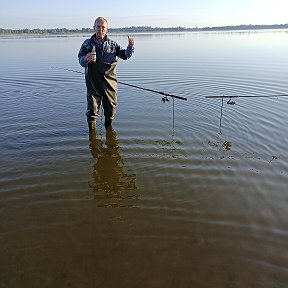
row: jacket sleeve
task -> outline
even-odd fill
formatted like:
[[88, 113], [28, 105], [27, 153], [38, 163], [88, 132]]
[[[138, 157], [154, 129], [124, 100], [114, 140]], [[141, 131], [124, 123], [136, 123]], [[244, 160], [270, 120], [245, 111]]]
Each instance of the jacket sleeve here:
[[80, 49], [78, 54], [78, 58], [79, 64], [83, 67], [87, 67], [88, 65], [88, 63], [86, 59], [86, 55], [88, 54], [87, 45], [87, 40], [85, 40], [82, 45]]
[[128, 45], [126, 49], [121, 49], [119, 45], [118, 47], [118, 51], [117, 56], [122, 59], [126, 60], [130, 58], [133, 54], [134, 52], [134, 48]]

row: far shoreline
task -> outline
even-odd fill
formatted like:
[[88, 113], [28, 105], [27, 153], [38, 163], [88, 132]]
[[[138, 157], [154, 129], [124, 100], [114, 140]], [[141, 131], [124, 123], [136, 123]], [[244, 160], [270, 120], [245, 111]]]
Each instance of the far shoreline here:
[[[188, 31], [154, 32], [136, 32], [132, 33], [126, 32], [109, 32], [107, 35], [119, 36], [124, 35], [122, 36], [133, 35], [146, 35], [169, 34], [176, 34], [199, 33], [253, 33], [257, 33], [276, 32], [274, 33], [284, 32], [288, 33], [288, 28], [286, 29], [262, 29], [240, 30], [226, 30], [200, 31]], [[0, 39], [13, 39], [22, 38], [20, 39], [27, 38], [54, 38], [77, 37], [85, 37], [89, 38], [95, 32], [90, 32], [92, 33], [75, 33], [49, 34], [51, 33], [39, 34], [30, 33], [24, 34], [0, 34]]]
[[[146, 34], [169, 33], [192, 32], [229, 32], [240, 31], [238, 32], [252, 31], [275, 30], [275, 31], [288, 29], [288, 23], [284, 24], [262, 25], [243, 25], [227, 26], [205, 27], [201, 28], [197, 27], [192, 28], [178, 27], [162, 27], [140, 26], [135, 26], [119, 28], [109, 28], [109, 34], [127, 34]], [[88, 36], [96, 32], [91, 28], [73, 29], [62, 28], [42, 29], [37, 28], [35, 29], [6, 29], [0, 28], [0, 35], [1, 37], [5, 36], [9, 37], [14, 36], [24, 36], [47, 37], [52, 36], [57, 37], [64, 36], [62, 37], [73, 36]]]

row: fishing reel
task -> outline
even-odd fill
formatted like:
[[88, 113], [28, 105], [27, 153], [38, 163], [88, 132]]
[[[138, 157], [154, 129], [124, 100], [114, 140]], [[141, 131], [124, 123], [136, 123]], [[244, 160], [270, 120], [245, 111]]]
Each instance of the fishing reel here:
[[162, 98], [161, 101], [162, 103], [169, 102], [170, 101], [167, 96], [166, 96]]
[[231, 105], [235, 105], [237, 103], [231, 99], [233, 98], [231, 96], [227, 102], [227, 104]]

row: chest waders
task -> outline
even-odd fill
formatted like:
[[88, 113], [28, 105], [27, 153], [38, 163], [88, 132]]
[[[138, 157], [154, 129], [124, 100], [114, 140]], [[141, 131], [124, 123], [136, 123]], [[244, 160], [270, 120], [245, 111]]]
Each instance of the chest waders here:
[[117, 98], [117, 87], [116, 62], [112, 64], [105, 63], [98, 61], [96, 63], [92, 63], [87, 66], [85, 73], [85, 77], [87, 89], [87, 111], [86, 113], [88, 124], [96, 125], [96, 120], [98, 117], [101, 104], [102, 103], [104, 111], [105, 121], [105, 126], [110, 126], [116, 112]]

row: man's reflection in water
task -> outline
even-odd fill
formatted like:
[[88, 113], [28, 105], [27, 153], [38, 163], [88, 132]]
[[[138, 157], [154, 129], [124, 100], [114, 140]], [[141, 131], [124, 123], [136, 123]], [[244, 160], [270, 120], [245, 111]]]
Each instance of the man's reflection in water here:
[[106, 131], [106, 140], [105, 144], [98, 137], [95, 131], [90, 132], [89, 137], [90, 143], [89, 147], [92, 155], [96, 162], [93, 166], [93, 172], [94, 184], [90, 183], [90, 187], [93, 188], [94, 195], [94, 199], [107, 199], [111, 198], [120, 199], [132, 198], [136, 197], [136, 175], [124, 173], [124, 165], [120, 154], [121, 150], [119, 146], [116, 133], [111, 126]]

